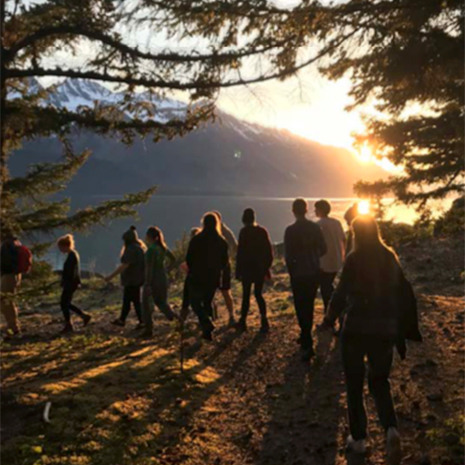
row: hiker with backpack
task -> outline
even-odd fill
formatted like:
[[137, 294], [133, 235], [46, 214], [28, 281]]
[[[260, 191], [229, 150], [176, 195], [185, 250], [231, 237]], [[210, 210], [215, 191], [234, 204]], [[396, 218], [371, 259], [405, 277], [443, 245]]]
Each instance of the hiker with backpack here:
[[347, 443], [349, 449], [356, 453], [366, 453], [367, 419], [364, 405], [363, 390], [365, 371], [365, 356], [368, 360], [368, 383], [370, 391], [373, 395], [381, 424], [386, 434], [388, 465], [399, 465], [401, 460], [400, 436], [397, 427], [397, 421], [390, 387], [389, 378], [393, 357], [393, 349], [396, 345], [401, 358], [405, 358], [405, 339], [421, 341], [421, 335], [418, 328], [416, 302], [411, 285], [405, 278], [395, 252], [385, 245], [381, 237], [375, 219], [367, 216], [359, 216], [351, 222], [354, 240], [352, 252], [348, 256], [342, 270], [341, 278], [332, 298], [322, 326], [327, 329], [332, 328], [336, 320], [342, 312], [346, 311], [341, 334], [341, 344], [343, 368], [345, 374], [350, 432]]
[[71, 311], [78, 315], [82, 320], [85, 326], [90, 322], [91, 316], [83, 311], [72, 303], [72, 300], [75, 292], [79, 287], [81, 283], [80, 268], [80, 258], [75, 248], [75, 243], [73, 235], [68, 234], [59, 238], [57, 242], [57, 248], [64, 254], [68, 254], [64, 263], [61, 280], [62, 292], [60, 302], [61, 309], [63, 313], [65, 325], [61, 333], [68, 333], [74, 330], [71, 320]]
[[7, 326], [7, 338], [20, 336], [21, 330], [18, 314], [18, 308], [15, 301], [15, 296], [20, 286], [23, 274], [27, 273], [31, 270], [32, 264], [32, 252], [25, 246], [11, 233], [7, 233], [2, 243], [0, 252], [1, 256], [1, 279], [0, 290], [2, 295], [0, 304], [2, 313], [5, 319]]

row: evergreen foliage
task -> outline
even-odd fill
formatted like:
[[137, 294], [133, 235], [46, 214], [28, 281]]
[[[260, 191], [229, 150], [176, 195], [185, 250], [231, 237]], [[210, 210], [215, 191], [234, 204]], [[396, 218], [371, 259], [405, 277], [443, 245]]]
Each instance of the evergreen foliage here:
[[[356, 187], [358, 194], [376, 196], [392, 191], [404, 202], [422, 202], [462, 190], [463, 184], [463, 108], [464, 7], [462, 0], [352, 0], [325, 5], [315, 0], [303, 0], [293, 8], [285, 8], [266, 0], [231, 1], [139, 0], [131, 2], [112, 0], [60, 0], [32, 1], [11, 0], [1, 3], [2, 55], [1, 84], [2, 150], [0, 162], [2, 193], [1, 220], [8, 230], [38, 233], [60, 227], [84, 228], [97, 221], [130, 213], [135, 205], [148, 199], [154, 189], [70, 215], [66, 201], [47, 200], [46, 196], [61, 190], [88, 157], [89, 153], [74, 154], [69, 137], [81, 130], [90, 130], [129, 143], [136, 137], [150, 136], [157, 140], [181, 136], [214, 117], [215, 100], [221, 88], [289, 77], [315, 61], [332, 80], [348, 74], [351, 78], [354, 107], [375, 102], [378, 113], [368, 120], [368, 134], [359, 137], [359, 143], [368, 142], [377, 155], [403, 167], [403, 174], [373, 184], [359, 183]], [[82, 106], [73, 111], [57, 108], [48, 98], [48, 90], [38, 87], [33, 80], [38, 77], [93, 79], [120, 90], [121, 99], [110, 104], [95, 102], [93, 108]], [[8, 170], [8, 157], [25, 140], [54, 136], [63, 141], [63, 160], [56, 165], [37, 165], [23, 178], [11, 179]], [[160, 100], [181, 91], [189, 102], [185, 117], [166, 121], [158, 117]]]
[[358, 137], [358, 144], [368, 143], [379, 158], [385, 158], [404, 169], [399, 175], [372, 184], [361, 182], [356, 185], [356, 192], [361, 195], [376, 196], [391, 191], [402, 201], [426, 206], [428, 200], [462, 192], [464, 177], [464, 72], [464, 3], [460, 0], [404, 0], [363, 2], [352, 0], [333, 10], [357, 27], [359, 46], [346, 44], [334, 53], [324, 70], [332, 79], [348, 74], [352, 80], [352, 93], [355, 107], [374, 102], [377, 113], [367, 119], [368, 133]]

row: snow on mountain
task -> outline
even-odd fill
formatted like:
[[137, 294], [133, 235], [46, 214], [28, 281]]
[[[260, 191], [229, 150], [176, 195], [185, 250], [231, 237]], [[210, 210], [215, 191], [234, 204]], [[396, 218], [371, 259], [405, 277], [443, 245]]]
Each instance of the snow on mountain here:
[[[71, 111], [78, 111], [80, 107], [94, 108], [97, 103], [101, 106], [123, 105], [124, 92], [115, 92], [95, 81], [87, 79], [75, 79], [69, 78], [54, 86], [44, 104], [51, 104], [59, 108], [65, 108]], [[289, 134], [285, 131], [265, 127], [238, 119], [228, 114], [218, 110], [220, 124], [232, 130], [244, 141], [254, 142], [263, 145], [269, 145], [273, 139], [282, 140], [289, 140]], [[178, 100], [167, 98], [163, 98], [145, 93], [136, 94], [134, 103], [143, 102], [150, 102], [153, 106], [152, 110], [154, 119], [159, 122], [164, 123], [174, 119], [184, 119], [187, 108], [187, 104]], [[36, 79], [32, 78], [28, 82], [30, 94], [38, 92], [43, 87]], [[10, 92], [8, 98], [12, 100], [22, 96], [16, 92]], [[142, 119], [150, 118], [143, 112], [136, 116]], [[135, 115], [125, 111], [128, 118]]]

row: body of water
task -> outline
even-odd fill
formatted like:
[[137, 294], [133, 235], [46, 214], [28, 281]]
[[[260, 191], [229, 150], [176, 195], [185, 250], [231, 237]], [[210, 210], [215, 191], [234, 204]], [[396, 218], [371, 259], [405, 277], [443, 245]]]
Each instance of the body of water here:
[[[226, 223], [237, 236], [242, 226], [241, 219], [243, 210], [248, 207], [253, 207], [257, 215], [257, 221], [268, 229], [273, 242], [282, 242], [285, 228], [294, 221], [291, 209], [293, 198], [272, 198], [219, 196], [155, 195], [148, 203], [139, 209], [140, 220], [128, 218], [111, 222], [104, 226], [95, 227], [88, 235], [76, 234], [77, 248], [81, 256], [83, 269], [108, 272], [119, 263], [119, 254], [122, 246], [121, 235], [132, 223], [136, 226], [142, 239], [148, 226], [155, 225], [161, 228], [170, 247], [194, 226], [198, 226], [204, 213], [213, 209], [221, 212]], [[413, 209], [393, 204], [387, 199], [386, 217], [397, 222], [413, 223], [417, 215]], [[347, 208], [358, 200], [354, 198], [341, 198], [337, 199], [328, 199], [332, 205], [331, 215], [341, 220], [344, 226], [343, 215]], [[62, 265], [63, 256], [54, 249], [48, 257], [57, 268]], [[77, 203], [80, 207], [97, 203], [103, 199], [98, 199], [79, 199]], [[313, 205], [317, 198], [309, 198], [309, 218], [315, 219]]]

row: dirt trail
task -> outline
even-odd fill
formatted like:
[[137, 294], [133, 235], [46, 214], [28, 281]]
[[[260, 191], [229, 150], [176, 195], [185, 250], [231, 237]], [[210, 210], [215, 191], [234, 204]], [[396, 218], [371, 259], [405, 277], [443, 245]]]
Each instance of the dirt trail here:
[[[57, 311], [42, 310], [40, 336], [3, 347], [2, 369], [2, 458], [4, 464], [53, 464], [138, 465], [159, 464], [198, 465], [202, 464], [309, 465], [346, 463], [344, 446], [347, 430], [345, 415], [345, 394], [337, 339], [326, 333], [316, 333], [317, 357], [311, 364], [301, 363], [296, 342], [297, 328], [284, 274], [277, 274], [273, 289], [268, 290], [267, 297], [271, 311], [271, 333], [265, 336], [258, 334], [257, 310], [253, 305], [249, 331], [243, 334], [224, 328], [218, 329], [214, 344], [199, 343], [195, 322], [192, 318], [187, 325], [185, 348], [185, 374], [179, 372], [179, 335], [174, 328], [159, 318], [157, 334], [152, 341], [140, 341], [130, 328], [114, 329], [108, 323], [110, 314], [115, 311], [117, 296], [102, 296], [98, 309], [93, 310], [94, 324], [70, 337], [52, 337], [60, 327]], [[456, 419], [463, 409], [464, 389], [463, 299], [450, 292], [448, 296], [435, 294], [436, 286], [432, 284], [426, 292], [418, 296], [424, 344], [410, 344], [407, 361], [402, 362], [396, 357], [392, 379], [393, 390], [404, 447], [404, 464], [463, 464], [463, 448], [458, 444], [455, 426], [446, 423]], [[376, 418], [373, 402], [368, 399], [370, 437], [367, 464], [385, 463], [383, 435]], [[46, 425], [41, 419], [44, 403], [52, 400], [51, 423]], [[33, 313], [23, 318], [31, 330], [37, 327], [39, 317]], [[322, 320], [322, 309], [319, 301], [316, 312], [316, 324]], [[226, 311], [220, 306], [220, 315]]]

